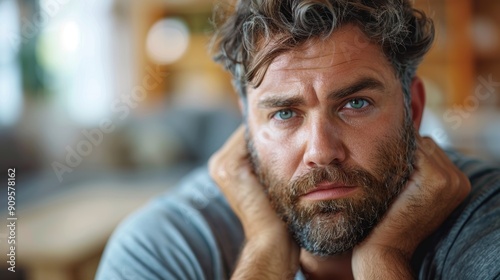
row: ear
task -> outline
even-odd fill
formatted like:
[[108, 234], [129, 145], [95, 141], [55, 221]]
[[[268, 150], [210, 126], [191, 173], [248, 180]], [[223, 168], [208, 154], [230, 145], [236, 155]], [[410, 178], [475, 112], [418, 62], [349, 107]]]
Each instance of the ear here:
[[417, 131], [419, 131], [425, 105], [425, 90], [423, 82], [418, 76], [416, 76], [412, 81], [410, 88], [411, 94], [411, 101], [412, 117], [414, 126]]

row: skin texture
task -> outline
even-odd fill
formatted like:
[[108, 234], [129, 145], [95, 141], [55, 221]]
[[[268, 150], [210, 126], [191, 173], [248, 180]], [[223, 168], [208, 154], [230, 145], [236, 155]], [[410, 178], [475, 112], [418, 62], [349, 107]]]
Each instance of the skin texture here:
[[[327, 79], [339, 69], [337, 63], [348, 66], [351, 58], [342, 52], [330, 52], [337, 47], [330, 41], [311, 42], [316, 48], [302, 48], [303, 52], [297, 52], [282, 56], [271, 68], [267, 77], [283, 81], [284, 87], [275, 86], [271, 83], [258, 88], [249, 99], [257, 104], [249, 109], [249, 123], [257, 123], [248, 127], [248, 145], [255, 171], [266, 190], [274, 208], [287, 225], [296, 242], [303, 248], [316, 255], [327, 256], [346, 252], [362, 241], [387, 210], [387, 206], [400, 191], [410, 176], [415, 148], [415, 131], [410, 117], [406, 115], [392, 124], [385, 121], [381, 130], [372, 129], [373, 124], [391, 110], [382, 110], [391, 101], [402, 103], [402, 99], [390, 100], [399, 94], [387, 90], [387, 79], [394, 84], [392, 76], [374, 75], [371, 64], [368, 71], [361, 71], [355, 75], [348, 73], [347, 83], [338, 82], [334, 79]], [[326, 200], [321, 192], [314, 192], [309, 195], [304, 195], [323, 183], [331, 182], [337, 185], [336, 192], [341, 196]], [[340, 152], [351, 156], [339, 158], [332, 156], [323, 163], [323, 154], [310, 155], [316, 151], [330, 152], [332, 145], [328, 142], [340, 142]], [[303, 164], [301, 174], [292, 178], [281, 174], [289, 162], [296, 160]], [[250, 131], [263, 131], [274, 138], [269, 141], [258, 141]], [[303, 85], [310, 86], [311, 92], [303, 95], [293, 92]], [[365, 136], [371, 140], [369, 150], [364, 145], [364, 132], [375, 132]], [[299, 77], [291, 82], [284, 76], [293, 71]], [[279, 158], [284, 167], [276, 168], [277, 164], [269, 159]], [[342, 135], [349, 135], [348, 139], [332, 136], [331, 130]], [[377, 65], [385, 62], [383, 57], [372, 61]], [[352, 158], [362, 158], [364, 166]], [[361, 150], [351, 149], [359, 143]], [[354, 68], [361, 64], [359, 60], [354, 63]], [[347, 196], [344, 190], [353, 190]], [[276, 157], [269, 153], [279, 153]], [[332, 59], [320, 60], [330, 56]], [[352, 28], [345, 31], [352, 33]], [[312, 96], [316, 99], [308, 100]]]
[[[280, 180], [288, 182], [298, 178], [312, 169], [336, 163], [360, 167], [376, 175], [377, 166], [375, 144], [395, 134], [404, 117], [403, 95], [400, 83], [380, 48], [374, 44], [364, 44], [361, 51], [351, 52], [359, 49], [356, 38], [365, 35], [355, 26], [344, 26], [324, 40], [312, 39], [296, 50], [277, 57], [270, 66], [260, 87], [248, 89], [247, 125], [262, 166]], [[245, 128], [241, 127], [209, 161], [210, 172], [243, 225], [247, 241], [234, 274], [233, 279], [277, 279], [292, 278], [301, 265], [310, 279], [409, 279], [413, 276], [408, 265], [411, 255], [420, 242], [441, 224], [466, 196], [471, 188], [468, 180], [449, 160], [441, 149], [430, 139], [417, 136], [416, 159], [411, 177], [382, 220], [363, 242], [344, 254], [326, 257], [315, 256], [299, 248], [272, 207], [262, 185], [253, 172], [245, 142]], [[424, 89], [420, 80], [416, 77], [412, 84], [412, 118], [415, 129], [419, 127], [425, 99]], [[362, 87], [346, 95], [345, 89], [366, 80], [375, 81], [376, 86]], [[362, 109], [355, 109], [351, 100], [369, 100]]]

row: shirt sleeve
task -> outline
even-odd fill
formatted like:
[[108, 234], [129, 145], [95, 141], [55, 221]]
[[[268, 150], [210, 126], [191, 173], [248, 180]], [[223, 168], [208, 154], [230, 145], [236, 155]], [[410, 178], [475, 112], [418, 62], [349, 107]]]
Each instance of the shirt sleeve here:
[[[448, 280], [465, 279], [500, 279], [500, 170], [497, 166], [493, 166], [486, 163], [465, 158], [452, 158], [456, 164], [469, 178], [472, 188], [471, 193], [468, 197], [441, 227], [438, 231], [422, 244], [421, 251], [416, 254], [423, 254], [416, 258], [419, 265], [419, 279], [444, 279]], [[423, 256], [422, 262], [418, 259]]]
[[498, 172], [496, 178], [488, 183], [495, 185], [485, 192], [480, 194], [476, 204], [460, 231], [455, 240], [452, 240], [452, 245], [448, 256], [444, 265], [443, 278], [452, 280], [459, 279], [500, 279], [500, 177]]
[[173, 191], [157, 198], [145, 207], [128, 218], [117, 228], [109, 240], [102, 257], [96, 276], [96, 280], [107, 280], [206, 279], [228, 279], [236, 263], [238, 255], [244, 239], [243, 231], [238, 219], [231, 210], [224, 197], [209, 176], [207, 168], [203, 167], [187, 176]]
[[169, 200], [169, 203], [162, 205], [158, 202], [149, 205], [129, 218], [118, 228], [110, 239], [101, 260], [96, 279], [100, 280], [165, 279], [214, 279], [220, 277], [222, 271], [215, 271], [221, 266], [218, 262], [220, 258], [217, 245], [204, 221], [195, 210]]

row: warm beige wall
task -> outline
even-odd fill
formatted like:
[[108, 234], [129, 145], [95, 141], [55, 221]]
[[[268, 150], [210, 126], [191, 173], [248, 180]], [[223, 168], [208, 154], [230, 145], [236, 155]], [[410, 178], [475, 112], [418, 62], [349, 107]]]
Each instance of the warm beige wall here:
[[[218, 65], [213, 62], [208, 52], [209, 34], [205, 34], [198, 32], [191, 35], [188, 49], [182, 58], [173, 64], [160, 66], [162, 70], [168, 72], [169, 76], [161, 85], [151, 92], [150, 102], [154, 103], [159, 100], [166, 98], [171, 94], [182, 94], [186, 87], [191, 83], [205, 83], [199, 87], [205, 87], [204, 97], [207, 101], [212, 98], [215, 100], [228, 99], [233, 103], [235, 99], [230, 81], [230, 76]], [[148, 66], [153, 67], [157, 67], [155, 63], [148, 57], [145, 48], [145, 43], [148, 30], [156, 21], [166, 16], [171, 16], [184, 15], [193, 17], [192, 14], [205, 14], [210, 15], [213, 6], [212, 1], [193, 0], [189, 1], [146, 0], [144, 1], [131, 1], [131, 7], [130, 7], [133, 32], [136, 66], [136, 78], [138, 83], [146, 73], [144, 69]], [[203, 16], [199, 16], [201, 21], [205, 20]], [[205, 21], [209, 21], [209, 16], [207, 16]], [[205, 79], [196, 79], [201, 76]]]

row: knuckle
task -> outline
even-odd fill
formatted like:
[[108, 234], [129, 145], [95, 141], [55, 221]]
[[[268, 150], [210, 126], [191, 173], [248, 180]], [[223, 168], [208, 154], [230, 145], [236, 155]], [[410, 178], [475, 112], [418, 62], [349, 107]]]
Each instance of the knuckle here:
[[223, 163], [216, 158], [212, 158], [209, 160], [208, 167], [209, 173], [212, 178], [217, 182], [220, 183], [225, 180], [227, 179], [228, 175], [226, 164]]
[[216, 155], [215, 155], [211, 157], [208, 162], [208, 167], [209, 173], [212, 177], [216, 177], [217, 173], [217, 162]]
[[451, 176], [451, 182], [454, 187], [460, 186], [461, 183], [463, 179], [461, 178], [460, 174], [453, 174], [455, 175]]
[[461, 176], [462, 176], [461, 185], [461, 189], [460, 187], [461, 192], [460, 196], [462, 200], [464, 199], [470, 194], [471, 190], [471, 184], [469, 179], [466, 175], [462, 173]]
[[438, 187], [444, 187], [448, 185], [450, 181], [449, 175], [446, 174], [446, 173], [438, 172], [440, 173], [435, 173], [432, 178], [433, 185], [434, 185]]

